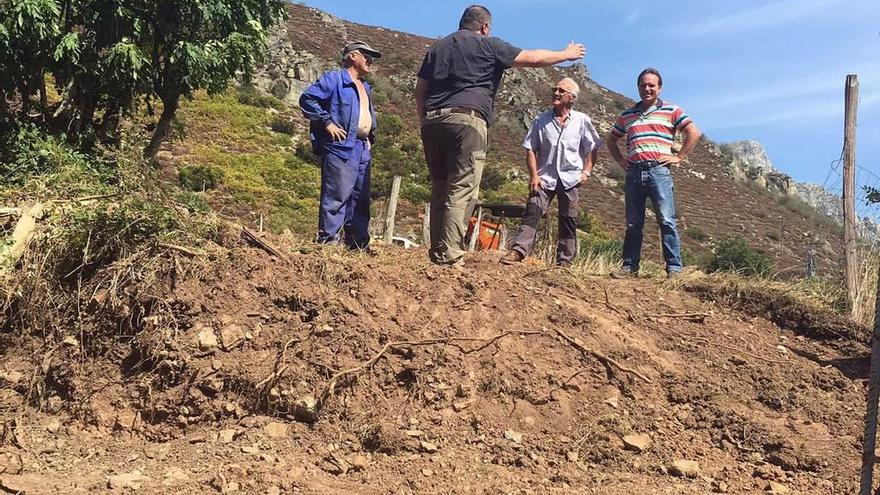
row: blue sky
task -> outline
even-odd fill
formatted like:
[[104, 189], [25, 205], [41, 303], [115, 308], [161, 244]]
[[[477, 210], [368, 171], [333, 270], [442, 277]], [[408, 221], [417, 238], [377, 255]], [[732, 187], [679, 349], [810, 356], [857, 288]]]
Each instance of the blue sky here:
[[[708, 137], [719, 142], [753, 139], [762, 142], [775, 166], [799, 181], [826, 184], [830, 190], [839, 190], [842, 168], [832, 169], [832, 163], [840, 157], [843, 140], [844, 81], [849, 72], [859, 75], [860, 88], [857, 146], [858, 183], [872, 185], [880, 183], [880, 0], [781, 0], [725, 2], [698, 0], [643, 1], [595, 0], [488, 0], [483, 4], [493, 12], [492, 33], [522, 48], [562, 48], [571, 39], [587, 45], [586, 64], [594, 80], [615, 91], [637, 99], [634, 77], [643, 67], [654, 66], [664, 75], [663, 97], [684, 107]], [[358, 23], [379, 26], [430, 37], [441, 37], [455, 30], [462, 11], [471, 2], [392, 0], [306, 0], [306, 4]]]

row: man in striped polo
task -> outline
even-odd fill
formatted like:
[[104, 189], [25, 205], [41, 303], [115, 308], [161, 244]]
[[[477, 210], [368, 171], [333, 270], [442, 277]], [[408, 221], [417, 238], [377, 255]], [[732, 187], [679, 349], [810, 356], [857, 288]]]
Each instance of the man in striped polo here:
[[[661, 233], [663, 253], [668, 277], [678, 276], [682, 269], [680, 240], [675, 218], [674, 188], [670, 168], [679, 165], [695, 147], [701, 134], [688, 115], [678, 106], [660, 99], [663, 79], [656, 69], [648, 68], [640, 73], [637, 80], [640, 101], [620, 115], [608, 137], [609, 150], [617, 163], [626, 171], [625, 195], [626, 229], [623, 250], [623, 268], [612, 273], [611, 277], [618, 278], [637, 275], [639, 271], [646, 201], [650, 197]], [[676, 153], [671, 152], [677, 132], [684, 132], [685, 138], [681, 149]], [[620, 151], [617, 140], [626, 135], [626, 158]]]

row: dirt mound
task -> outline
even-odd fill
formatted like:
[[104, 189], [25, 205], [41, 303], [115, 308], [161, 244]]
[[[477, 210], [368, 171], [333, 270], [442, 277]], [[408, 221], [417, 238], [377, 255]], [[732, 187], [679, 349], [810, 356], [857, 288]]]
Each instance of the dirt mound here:
[[423, 252], [380, 247], [372, 254], [295, 246], [280, 239], [285, 260], [242, 246], [217, 254], [192, 275], [175, 277], [131, 336], [129, 325], [97, 354], [82, 346], [83, 337], [43, 350], [27, 336], [3, 335], [0, 411], [5, 426], [0, 437], [0, 486], [31, 486], [29, 493], [79, 493], [137, 488], [137, 493], [287, 493], [761, 493], [770, 487], [802, 493], [853, 493], [858, 470], [863, 382], [856, 369], [866, 349], [856, 343], [831, 346], [808, 331], [791, 332], [762, 317], [743, 315], [727, 304], [706, 303], [654, 280], [617, 281], [528, 265], [503, 269], [492, 255], [475, 255], [462, 271], [431, 266]]

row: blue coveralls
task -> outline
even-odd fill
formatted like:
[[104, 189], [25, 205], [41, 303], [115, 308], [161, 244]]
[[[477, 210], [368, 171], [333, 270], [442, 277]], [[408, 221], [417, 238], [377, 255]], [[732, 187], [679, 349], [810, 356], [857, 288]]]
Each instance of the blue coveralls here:
[[[360, 104], [357, 89], [347, 69], [326, 72], [319, 80], [307, 88], [299, 99], [302, 114], [312, 122], [311, 138], [314, 151], [321, 156], [322, 178], [317, 243], [335, 243], [340, 241], [340, 231], [344, 229], [344, 241], [349, 248], [365, 248], [370, 240], [368, 229], [370, 216], [370, 172], [371, 156], [366, 139], [357, 138]], [[328, 122], [333, 122], [348, 133], [345, 140], [333, 141], [325, 129]], [[376, 114], [372, 102], [370, 85], [363, 81], [368, 98], [372, 121], [372, 129], [368, 139], [372, 141], [376, 126]]]

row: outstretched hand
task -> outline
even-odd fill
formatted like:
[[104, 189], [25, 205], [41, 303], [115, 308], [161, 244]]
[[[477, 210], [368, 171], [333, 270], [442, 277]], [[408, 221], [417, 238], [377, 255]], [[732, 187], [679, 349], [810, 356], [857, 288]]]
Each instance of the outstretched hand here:
[[564, 51], [566, 54], [567, 60], [572, 61], [583, 59], [586, 53], [585, 45], [571, 41], [568, 45]]

